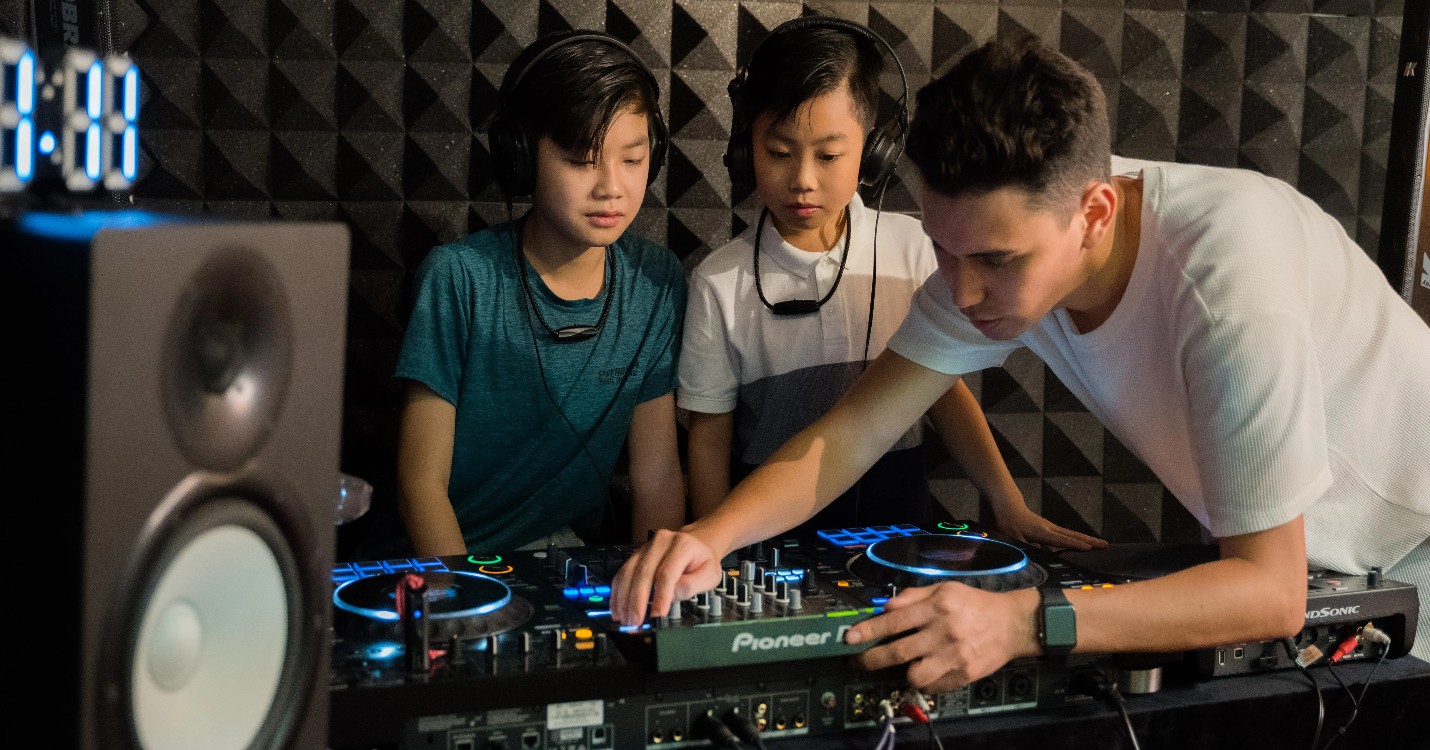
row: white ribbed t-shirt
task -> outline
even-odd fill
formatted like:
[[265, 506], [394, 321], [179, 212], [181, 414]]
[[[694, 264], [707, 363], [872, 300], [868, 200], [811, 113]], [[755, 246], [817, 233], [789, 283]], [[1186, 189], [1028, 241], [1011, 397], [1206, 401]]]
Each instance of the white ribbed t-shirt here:
[[[919, 291], [905, 324], [889, 343], [893, 351], [937, 371], [960, 374], [998, 365], [1024, 345], [1037, 354], [1104, 425], [1148, 465], [1185, 506], [1218, 538], [1264, 530], [1304, 514], [1310, 565], [1355, 574], [1377, 565], [1421, 587], [1422, 601], [1430, 594], [1430, 556], [1425, 545], [1400, 568], [1391, 568], [1430, 536], [1430, 329], [1392, 289], [1383, 274], [1335, 220], [1287, 183], [1250, 171], [1113, 158], [1113, 174], [1142, 175], [1144, 182], [1139, 252], [1127, 290], [1111, 316], [1097, 330], [1081, 335], [1063, 309], [1056, 309], [1015, 340], [997, 343], [984, 338], [954, 306], [948, 286], [936, 275]], [[1419, 641], [1430, 654], [1430, 636]]]

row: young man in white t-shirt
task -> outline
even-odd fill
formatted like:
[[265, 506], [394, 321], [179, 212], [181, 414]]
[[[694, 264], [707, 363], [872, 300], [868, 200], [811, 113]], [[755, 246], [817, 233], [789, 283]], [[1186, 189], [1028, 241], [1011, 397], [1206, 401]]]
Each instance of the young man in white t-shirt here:
[[[678, 532], [660, 532], [617, 574], [612, 612], [629, 624], [715, 582], [722, 554], [794, 523], [860, 472], [870, 450], [916, 417], [963, 373], [997, 364], [1019, 346], [1033, 349], [1105, 424], [1147, 464], [1220, 542], [1221, 559], [1156, 579], [1106, 589], [987, 592], [952, 583], [906, 590], [848, 633], [852, 644], [890, 638], [860, 656], [869, 669], [907, 663], [912, 686], [942, 691], [986, 676], [1013, 658], [1072, 650], [1091, 653], [1168, 652], [1289, 637], [1305, 624], [1307, 564], [1352, 574], [1380, 566], [1388, 577], [1418, 585], [1424, 612], [1430, 595], [1430, 331], [1335, 221], [1287, 184], [1249, 171], [1111, 159], [1105, 99], [1097, 81], [1083, 67], [1041, 44], [981, 47], [921, 91], [907, 149], [924, 180], [924, 225], [935, 244], [940, 273], [926, 284], [889, 348], [830, 413], [784, 445], [712, 514]], [[1413, 654], [1430, 656], [1430, 627], [1422, 616]], [[1040, 628], [1055, 607], [1062, 627]]]

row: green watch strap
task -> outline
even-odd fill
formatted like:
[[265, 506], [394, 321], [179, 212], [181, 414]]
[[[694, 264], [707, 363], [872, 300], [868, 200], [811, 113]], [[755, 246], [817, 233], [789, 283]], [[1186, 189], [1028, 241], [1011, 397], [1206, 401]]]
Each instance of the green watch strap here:
[[1045, 585], [1038, 588], [1040, 598], [1038, 623], [1039, 627], [1038, 640], [1043, 649], [1043, 658], [1051, 660], [1064, 660], [1077, 642], [1076, 611], [1061, 587], [1054, 585]]

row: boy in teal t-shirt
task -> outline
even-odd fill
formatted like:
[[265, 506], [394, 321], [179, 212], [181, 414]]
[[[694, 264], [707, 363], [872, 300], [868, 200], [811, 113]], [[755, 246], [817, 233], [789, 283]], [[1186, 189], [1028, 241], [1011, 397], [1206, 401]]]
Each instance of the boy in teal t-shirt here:
[[531, 195], [532, 207], [524, 216], [432, 250], [419, 268], [414, 305], [395, 375], [406, 382], [398, 455], [399, 510], [413, 551], [421, 556], [512, 550], [528, 545], [581, 543], [569, 527], [602, 509], [616, 461], [627, 447], [633, 500], [631, 540], [642, 541], [650, 530], [675, 527], [684, 521], [684, 488], [676, 446], [674, 405], [675, 361], [686, 292], [683, 270], [670, 250], [625, 233], [640, 207], [648, 181], [659, 169], [666, 138], [655, 79], [627, 46], [602, 32], [576, 31], [541, 38], [517, 58], [504, 79], [488, 132], [498, 181], [508, 196]]

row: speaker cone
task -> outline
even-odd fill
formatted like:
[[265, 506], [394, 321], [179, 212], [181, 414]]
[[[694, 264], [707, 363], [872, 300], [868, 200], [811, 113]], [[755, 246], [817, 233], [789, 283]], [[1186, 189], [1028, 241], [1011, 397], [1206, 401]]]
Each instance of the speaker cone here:
[[192, 277], [177, 302], [163, 346], [163, 397], [169, 425], [181, 450], [196, 466], [215, 471], [234, 471], [261, 448], [279, 417], [290, 378], [293, 355], [290, 305], [281, 277], [271, 263], [256, 251], [239, 246], [217, 251]]
[[160, 750], [278, 748], [302, 714], [316, 667], [315, 654], [329, 645], [302, 614], [324, 604], [293, 552], [307, 542], [268, 499], [270, 493], [252, 486], [204, 486], [197, 479], [175, 491], [184, 495], [153, 530], [153, 544], [141, 545], [152, 552], [134, 565], [126, 579], [132, 588], [110, 628], [102, 668], [100, 746]]

